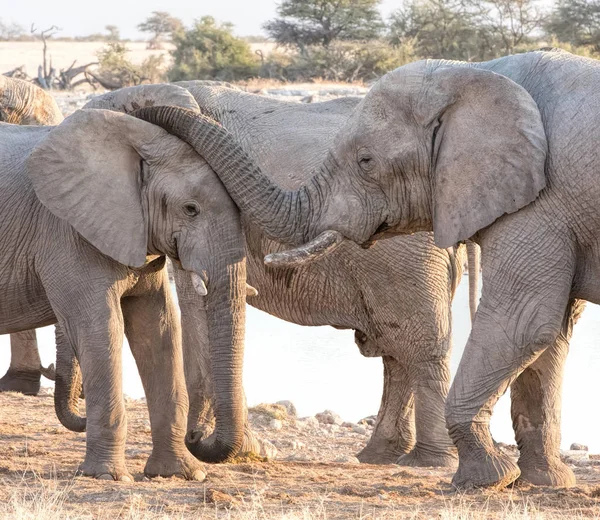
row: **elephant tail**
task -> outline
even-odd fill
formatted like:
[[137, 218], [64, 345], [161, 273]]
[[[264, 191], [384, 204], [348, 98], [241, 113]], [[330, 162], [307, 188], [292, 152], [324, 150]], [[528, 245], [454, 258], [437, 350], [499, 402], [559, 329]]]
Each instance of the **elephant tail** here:
[[480, 247], [470, 240], [466, 240], [467, 252], [468, 271], [469, 281], [469, 304], [471, 323], [474, 322], [479, 300], [479, 288], [480, 266]]

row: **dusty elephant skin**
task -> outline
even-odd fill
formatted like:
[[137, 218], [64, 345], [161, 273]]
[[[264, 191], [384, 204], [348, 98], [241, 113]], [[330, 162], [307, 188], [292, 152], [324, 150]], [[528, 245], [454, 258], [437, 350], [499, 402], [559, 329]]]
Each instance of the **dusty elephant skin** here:
[[[597, 61], [565, 53], [537, 51], [477, 64], [429, 60], [413, 63], [387, 74], [372, 89], [338, 134], [326, 161], [313, 178], [297, 191], [282, 189], [238, 155], [241, 174], [220, 176], [241, 211], [273, 238], [301, 245], [295, 252], [301, 259], [335, 233], [361, 244], [399, 233], [433, 230], [437, 246], [446, 247], [472, 237], [482, 246], [483, 294], [472, 332], [446, 404], [446, 423], [459, 453], [459, 467], [453, 481], [456, 486], [505, 486], [519, 477], [541, 484], [573, 485], [573, 474], [559, 460], [560, 386], [566, 344], [580, 299], [600, 303], [598, 242], [600, 214], [596, 177], [600, 156], [593, 143], [600, 141], [600, 129], [595, 122], [600, 109], [600, 68]], [[495, 449], [488, 423], [495, 402], [523, 372], [522, 387], [535, 394], [531, 401], [544, 404], [543, 414], [524, 403], [513, 405], [513, 421], [522, 454], [518, 466]], [[291, 253], [266, 257], [269, 265], [286, 265]], [[513, 400], [525, 394], [517, 390]]]
[[[121, 386], [121, 350], [123, 333], [127, 334], [146, 392], [152, 427], [153, 450], [144, 472], [149, 476], [178, 474], [195, 480], [205, 477], [198, 462], [186, 451], [184, 443], [187, 397], [183, 381], [180, 326], [170, 292], [164, 258], [166, 253], [199, 280], [195, 285], [205, 290], [215, 383], [217, 430], [213, 444], [200, 443], [199, 448], [218, 461], [233, 455], [242, 443], [245, 411], [241, 404], [241, 372], [246, 284], [243, 239], [238, 213], [210, 166], [185, 143], [156, 126], [130, 116], [102, 110], [87, 110], [78, 112], [56, 127], [1, 126], [0, 192], [5, 199], [1, 206], [0, 280], [6, 305], [0, 307], [0, 333], [15, 332], [59, 322], [58, 345], [67, 345], [80, 361], [86, 400], [87, 446], [82, 472], [101, 478], [130, 479], [123, 459], [126, 427]], [[72, 382], [63, 380], [63, 374], [78, 373], [58, 356], [57, 393], [64, 391]], [[189, 98], [189, 106], [198, 106], [184, 89], [168, 87]], [[215, 240], [213, 233], [228, 240]]]
[[[445, 428], [443, 409], [450, 381], [449, 358], [451, 343], [450, 305], [454, 291], [461, 277], [464, 258], [463, 248], [447, 250], [435, 248], [431, 234], [421, 234], [379, 243], [367, 251], [347, 241], [321, 262], [302, 267], [283, 269], [266, 268], [262, 260], [266, 254], [283, 250], [286, 246], [267, 239], [255, 225], [245, 222], [248, 263], [248, 282], [258, 289], [258, 295], [247, 300], [250, 304], [277, 317], [297, 324], [313, 326], [325, 325], [355, 330], [356, 342], [363, 355], [383, 357], [384, 390], [376, 429], [367, 445], [357, 456], [362, 462], [395, 463], [412, 466], [456, 466], [456, 457]], [[204, 113], [223, 124], [243, 146], [263, 172], [276, 182], [290, 188], [298, 187], [324, 159], [335, 134], [359, 102], [356, 97], [315, 104], [300, 104], [276, 100], [217, 85], [212, 82], [190, 81], [177, 83], [190, 91]], [[175, 277], [182, 315], [184, 356], [190, 406], [188, 429], [210, 430], [212, 392], [206, 342], [202, 318], [196, 315], [202, 299]], [[248, 430], [244, 450], [253, 447], [253, 435]]]
[[[13, 124], [24, 125], [57, 125], [63, 121], [63, 117], [53, 97], [45, 91], [31, 83], [16, 79], [0, 76], [0, 121]], [[54, 380], [54, 374], [51, 368], [47, 369], [42, 366], [39, 356], [35, 330], [13, 333], [10, 337], [11, 349], [11, 361], [8, 371], [0, 380], [0, 391], [11, 391], [18, 392], [28, 395], [35, 395], [39, 392], [41, 374]]]

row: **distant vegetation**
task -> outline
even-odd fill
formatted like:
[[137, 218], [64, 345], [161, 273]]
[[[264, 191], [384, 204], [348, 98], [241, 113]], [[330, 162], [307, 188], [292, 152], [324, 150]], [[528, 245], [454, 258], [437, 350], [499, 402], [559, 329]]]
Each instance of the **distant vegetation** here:
[[[171, 43], [173, 62], [167, 71], [161, 57], [154, 57], [135, 67], [126, 58], [127, 49], [120, 37], [118, 26], [108, 25], [105, 33], [75, 39], [107, 41], [107, 47], [100, 53], [97, 68], [87, 78], [97, 78], [107, 88], [162, 80], [213, 79], [232, 81], [261, 77], [289, 81], [308, 81], [318, 78], [337, 81], [373, 81], [389, 70], [420, 58], [441, 58], [471, 61], [481, 61], [546, 46], [561, 47], [581, 55], [600, 57], [600, 0], [557, 0], [551, 8], [543, 8], [537, 0], [408, 0], [387, 19], [383, 19], [378, 8], [381, 0], [281, 0], [277, 7], [277, 17], [264, 23], [263, 28], [270, 41], [277, 45], [276, 51], [252, 50], [250, 45], [261, 42], [261, 36], [235, 37], [231, 24], [205, 16], [188, 25], [166, 12], [153, 12], [137, 29], [149, 34], [148, 49], [161, 49], [166, 41]], [[40, 40], [42, 31], [28, 31], [17, 25], [0, 21], [0, 40]], [[59, 39], [61, 30], [55, 30], [44, 40]]]

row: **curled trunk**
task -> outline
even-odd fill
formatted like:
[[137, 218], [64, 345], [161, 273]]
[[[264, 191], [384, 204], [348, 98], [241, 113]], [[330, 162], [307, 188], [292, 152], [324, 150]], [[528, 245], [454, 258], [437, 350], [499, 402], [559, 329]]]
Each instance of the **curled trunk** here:
[[55, 391], [54, 395], [55, 409], [59, 421], [68, 429], [75, 432], [84, 432], [86, 429], [86, 418], [79, 415], [79, 400], [82, 390], [82, 379], [80, 367], [74, 350], [60, 324], [56, 324], [56, 344], [57, 350], [55, 376]]

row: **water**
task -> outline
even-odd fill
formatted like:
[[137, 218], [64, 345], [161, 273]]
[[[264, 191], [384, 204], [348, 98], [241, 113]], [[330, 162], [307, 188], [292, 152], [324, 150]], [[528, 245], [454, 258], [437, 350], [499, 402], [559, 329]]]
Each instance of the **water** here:
[[[288, 399], [295, 404], [301, 416], [312, 415], [325, 409], [335, 410], [344, 420], [356, 421], [363, 417], [377, 413], [382, 391], [382, 364], [379, 358], [363, 358], [354, 344], [352, 331], [339, 331], [329, 327], [302, 327], [288, 323], [250, 307], [248, 311], [244, 383], [249, 405]], [[600, 417], [588, 404], [594, 401], [590, 396], [598, 390], [600, 375], [600, 348], [595, 347], [600, 334], [600, 307], [589, 304], [575, 329], [566, 368], [563, 399], [562, 431], [563, 447], [567, 448], [573, 442], [587, 443], [592, 451], [600, 452], [600, 440], [597, 435]], [[451, 362], [452, 374], [456, 371], [470, 328], [468, 305], [468, 284], [465, 276], [458, 290], [453, 306], [454, 348]], [[510, 401], [506, 394], [497, 405], [492, 420], [492, 432], [497, 441], [513, 443], [514, 439], [510, 418]], [[130, 349], [124, 346], [124, 392], [133, 398], [143, 397], [143, 390]], [[42, 361], [46, 365], [54, 361], [55, 353], [53, 326], [38, 330], [38, 338]], [[0, 375], [4, 374], [9, 362], [9, 336], [0, 336]], [[42, 385], [51, 385], [49, 381], [43, 379]]]

